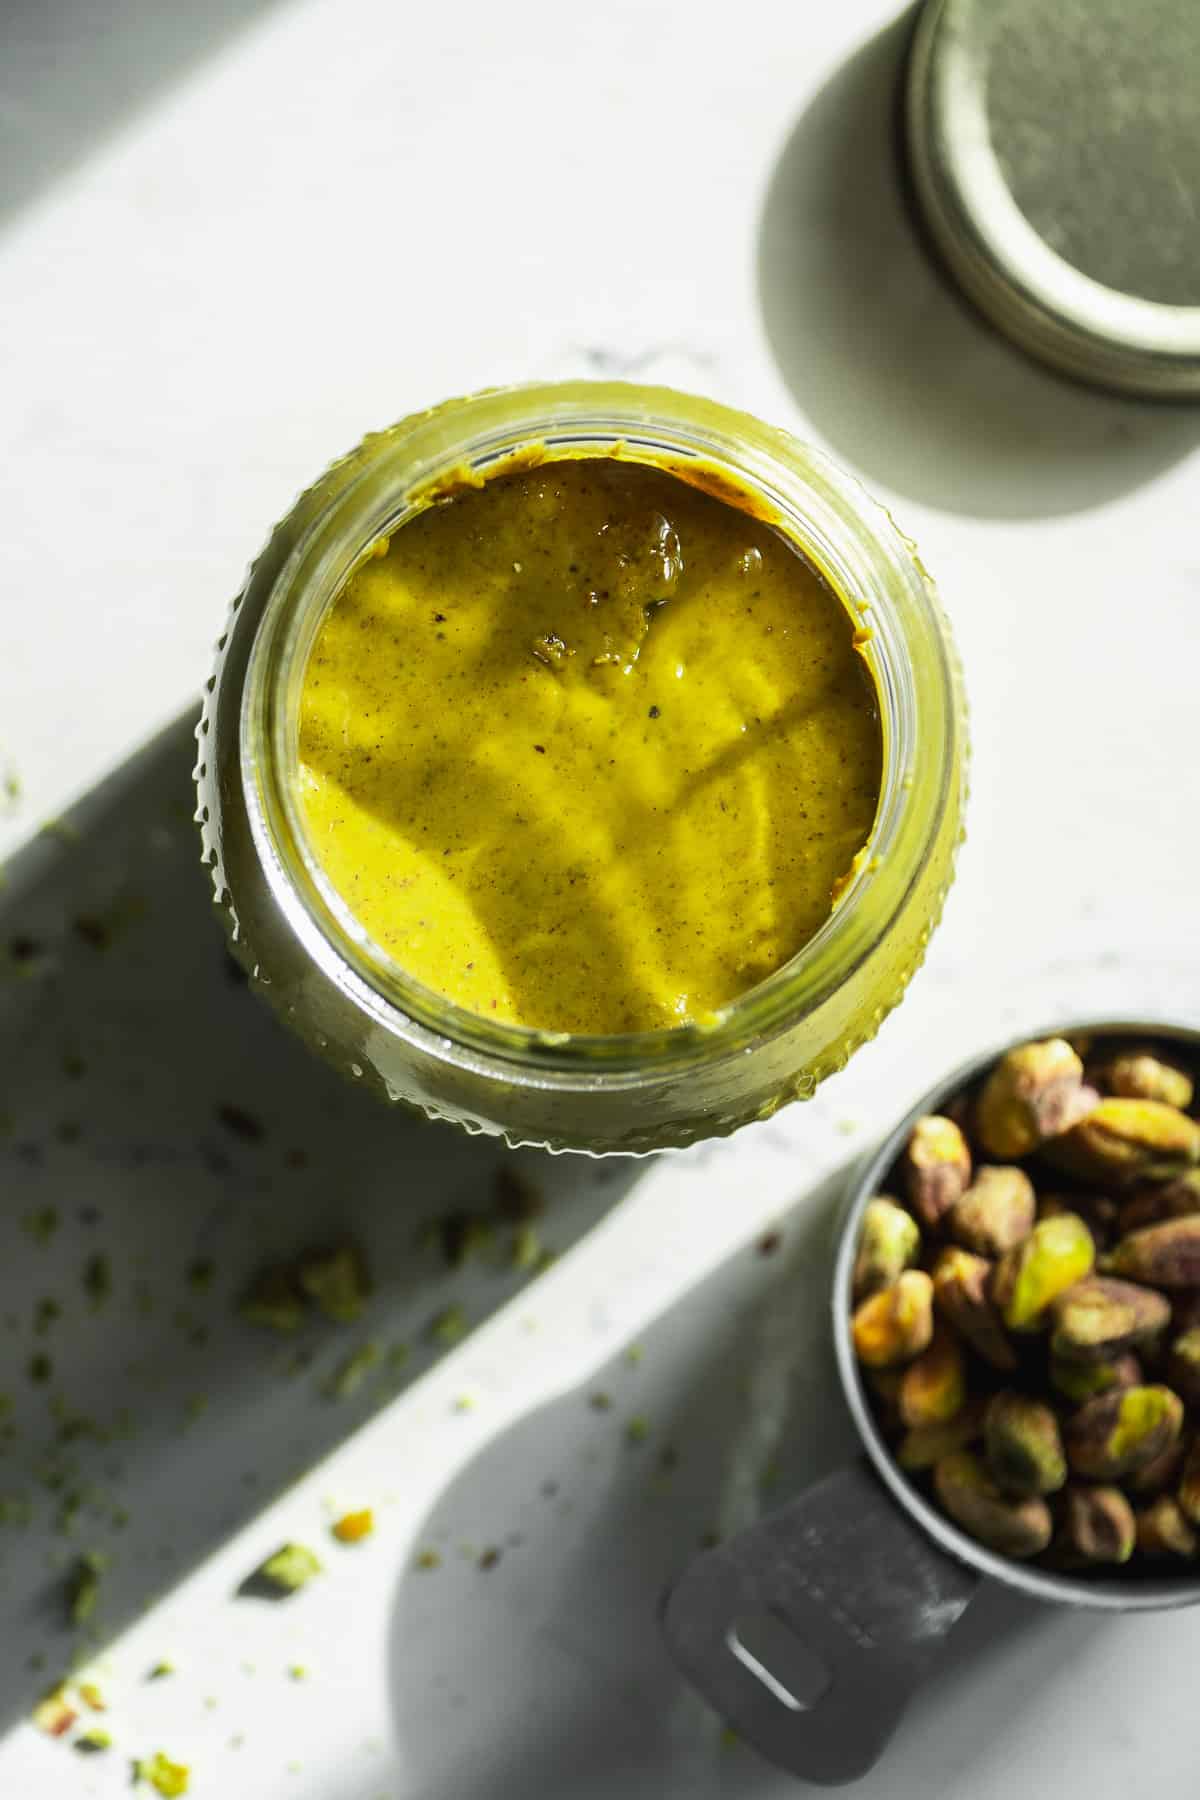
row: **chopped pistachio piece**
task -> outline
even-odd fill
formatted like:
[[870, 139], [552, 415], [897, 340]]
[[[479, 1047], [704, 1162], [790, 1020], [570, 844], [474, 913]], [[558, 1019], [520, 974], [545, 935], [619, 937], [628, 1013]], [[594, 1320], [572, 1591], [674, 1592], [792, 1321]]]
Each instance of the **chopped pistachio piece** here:
[[291, 1270], [282, 1264], [261, 1270], [237, 1309], [247, 1323], [285, 1333], [295, 1331], [304, 1319], [304, 1300], [297, 1291]]
[[190, 1769], [186, 1766], [172, 1761], [160, 1750], [150, 1759], [139, 1760], [133, 1764], [133, 1779], [135, 1785], [144, 1781], [149, 1783], [164, 1800], [175, 1800], [188, 1793], [190, 1784]]
[[513, 1165], [505, 1163], [497, 1169], [494, 1178], [495, 1209], [498, 1216], [513, 1222], [525, 1221], [539, 1216], [545, 1209], [545, 1198], [535, 1184], [520, 1170]]
[[62, 1316], [61, 1304], [52, 1296], [44, 1296], [35, 1303], [33, 1328], [36, 1335], [45, 1335], [52, 1324]]
[[352, 1323], [360, 1317], [372, 1288], [364, 1259], [356, 1245], [344, 1244], [330, 1249], [310, 1252], [300, 1258], [296, 1267], [296, 1279], [301, 1292], [309, 1297], [325, 1316], [338, 1323]]
[[322, 1572], [322, 1565], [314, 1553], [305, 1546], [290, 1543], [283, 1546], [263, 1563], [257, 1572], [265, 1581], [283, 1593], [293, 1593], [305, 1586], [310, 1579]]
[[326, 1391], [330, 1397], [341, 1400], [350, 1398], [359, 1390], [370, 1371], [380, 1362], [382, 1354], [380, 1345], [374, 1340], [368, 1340], [341, 1362], [328, 1382]]
[[492, 1242], [493, 1228], [491, 1220], [482, 1214], [460, 1209], [437, 1220], [430, 1234], [439, 1244], [446, 1263], [452, 1268], [459, 1268], [472, 1257], [487, 1250]]
[[188, 1266], [186, 1274], [187, 1283], [192, 1290], [197, 1293], [207, 1292], [212, 1286], [216, 1271], [214, 1262], [208, 1258], [196, 1258]]
[[360, 1542], [374, 1532], [374, 1514], [372, 1509], [367, 1508], [345, 1514], [332, 1525], [332, 1535], [342, 1544], [352, 1544]]
[[68, 1732], [79, 1716], [77, 1710], [69, 1701], [65, 1684], [58, 1683], [38, 1700], [30, 1716], [35, 1727], [46, 1735], [53, 1737], [62, 1737]]
[[57, 1209], [51, 1205], [31, 1210], [22, 1216], [21, 1227], [39, 1246], [44, 1247], [51, 1241], [59, 1228], [60, 1216]]
[[110, 1258], [101, 1251], [88, 1258], [84, 1266], [82, 1277], [82, 1286], [94, 1310], [98, 1310], [110, 1297], [112, 1289], [112, 1275]]
[[68, 1578], [67, 1597], [69, 1620], [76, 1628], [85, 1624], [93, 1615], [99, 1596], [100, 1580], [106, 1566], [106, 1558], [98, 1552], [86, 1552], [77, 1561]]
[[437, 1315], [429, 1327], [429, 1335], [433, 1341], [444, 1347], [449, 1347], [459, 1342], [466, 1335], [469, 1328], [465, 1312], [461, 1305], [452, 1305]]
[[519, 1225], [514, 1234], [511, 1253], [512, 1267], [518, 1271], [525, 1272], [537, 1268], [542, 1257], [543, 1248], [537, 1228], [531, 1222]]

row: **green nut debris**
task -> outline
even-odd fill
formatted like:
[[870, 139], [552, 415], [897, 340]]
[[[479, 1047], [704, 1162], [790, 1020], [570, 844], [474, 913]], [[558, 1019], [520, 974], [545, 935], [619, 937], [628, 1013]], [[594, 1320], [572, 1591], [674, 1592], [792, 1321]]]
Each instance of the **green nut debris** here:
[[254, 1578], [265, 1586], [281, 1594], [291, 1594], [297, 1592], [322, 1571], [322, 1565], [314, 1553], [305, 1546], [289, 1542], [268, 1557], [258, 1569]]
[[371, 1283], [363, 1253], [354, 1244], [342, 1244], [325, 1249], [309, 1251], [301, 1256], [296, 1265], [295, 1276], [300, 1291], [311, 1300], [326, 1317], [337, 1323], [353, 1323], [360, 1317], [371, 1291]]

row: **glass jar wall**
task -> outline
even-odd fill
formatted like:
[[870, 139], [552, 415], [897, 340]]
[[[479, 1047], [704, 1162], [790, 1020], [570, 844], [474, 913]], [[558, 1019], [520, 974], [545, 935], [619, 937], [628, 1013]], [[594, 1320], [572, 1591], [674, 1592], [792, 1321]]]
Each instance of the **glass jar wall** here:
[[[233, 607], [199, 725], [198, 802], [204, 852], [234, 948], [259, 990], [316, 1051], [385, 1098], [517, 1142], [600, 1153], [650, 1151], [724, 1133], [810, 1093], [876, 1031], [919, 965], [951, 879], [966, 786], [964, 708], [956, 660], [933, 588], [913, 549], [884, 511], [826, 457], [741, 413], [675, 392], [617, 384], [579, 383], [498, 391], [448, 403], [368, 438], [309, 488], [271, 537]], [[825, 925], [782, 967], [702, 1023], [607, 1037], [538, 1031], [469, 1011], [415, 981], [371, 939], [327, 879], [308, 839], [298, 798], [298, 726], [303, 678], [317, 631], [335, 597], [372, 548], [463, 478], [479, 480], [525, 451], [545, 459], [612, 455], [660, 466], [719, 492], [723, 477], [806, 556], [840, 597], [855, 625], [879, 702], [883, 743], [882, 787], [872, 832]]]

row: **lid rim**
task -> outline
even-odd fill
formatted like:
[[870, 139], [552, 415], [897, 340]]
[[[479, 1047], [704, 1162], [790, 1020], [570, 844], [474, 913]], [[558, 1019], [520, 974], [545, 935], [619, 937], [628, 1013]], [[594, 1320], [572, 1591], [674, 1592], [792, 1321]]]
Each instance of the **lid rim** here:
[[992, 150], [977, 71], [971, 63], [966, 26], [974, 0], [925, 0], [910, 51], [905, 93], [905, 137], [916, 199], [938, 253], [965, 294], [1002, 333], [1033, 356], [1077, 380], [1143, 397], [1163, 399], [1200, 397], [1200, 306], [1175, 306], [1108, 288], [1065, 260], [1038, 236], [1010, 194]]

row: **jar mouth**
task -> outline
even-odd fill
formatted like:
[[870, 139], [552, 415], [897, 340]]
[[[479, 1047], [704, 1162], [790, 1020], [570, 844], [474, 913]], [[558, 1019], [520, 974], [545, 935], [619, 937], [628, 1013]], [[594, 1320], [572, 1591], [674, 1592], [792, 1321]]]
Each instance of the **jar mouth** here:
[[[851, 976], [878, 939], [881, 921], [902, 909], [945, 803], [954, 768], [956, 720], [947, 699], [951, 673], [928, 577], [887, 513], [827, 457], [731, 409], [665, 389], [585, 382], [497, 390], [439, 408], [367, 440], [341, 467], [349, 474], [311, 517], [275, 577], [251, 650], [240, 720], [240, 775], [252, 834], [277, 902], [306, 950], [380, 1028], [493, 1070], [499, 1061], [528, 1078], [612, 1081], [745, 1051], [797, 1023]], [[715, 467], [750, 492], [761, 512], [822, 574], [866, 638], [862, 648], [880, 708], [883, 749], [881, 788], [873, 825], [827, 920], [787, 962], [703, 1022], [611, 1035], [571, 1034], [486, 1018], [415, 980], [371, 937], [326, 875], [309, 841], [297, 780], [300, 696], [310, 651], [329, 606], [374, 545], [429, 504], [432, 490], [456, 470], [481, 477], [532, 447], [547, 461], [603, 455], [653, 464], [687, 480]], [[938, 695], [919, 693], [911, 648], [918, 637], [935, 648], [941, 664]]]

